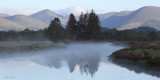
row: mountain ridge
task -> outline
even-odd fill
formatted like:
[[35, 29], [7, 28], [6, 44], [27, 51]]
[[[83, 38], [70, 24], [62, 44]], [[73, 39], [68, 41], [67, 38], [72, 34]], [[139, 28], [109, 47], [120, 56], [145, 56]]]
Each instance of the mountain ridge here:
[[0, 31], [6, 31], [13, 30], [18, 31], [26, 29], [25, 28], [25, 27], [19, 25], [15, 23], [5, 19], [1, 18], [0, 19]]
[[40, 21], [31, 17], [23, 15], [14, 15], [16, 16], [5, 17], [5, 19], [6, 19], [13, 22], [25, 27], [26, 28], [33, 30], [38, 30], [46, 28], [48, 25], [47, 24]]
[[50, 24], [51, 20], [52, 20], [56, 17], [60, 17], [59, 18], [61, 21], [62, 25], [65, 25], [67, 22], [66, 18], [65, 20], [61, 15], [55, 13], [48, 9], [44, 9], [46, 10], [42, 10], [38, 12], [31, 15], [29, 16], [31, 17], [41, 21], [47, 24]]
[[[130, 14], [123, 16], [111, 16], [111, 17], [106, 19], [102, 21], [101, 25], [103, 26], [106, 25], [110, 28], [117, 28], [118, 30], [131, 29], [136, 28], [141, 26], [147, 21], [152, 20], [150, 19], [160, 20], [160, 14], [159, 16], [160, 12], [160, 7], [148, 6], [144, 6], [146, 7], [143, 7], [137, 10], [130, 13]], [[160, 30], [160, 27], [153, 27], [155, 28], [159, 30]], [[145, 26], [147, 26], [146, 24]]]
[[[152, 6], [147, 6], [143, 7], [134, 11], [130, 11], [112, 12], [102, 14], [98, 14], [102, 27], [110, 28], [117, 28], [119, 30], [130, 29], [137, 28], [143, 26], [149, 26], [158, 30], [160, 30], [160, 7]], [[48, 9], [44, 9], [44, 10], [39, 11], [28, 16], [24, 15], [18, 15], [10, 16], [6, 14], [0, 14], [0, 17], [6, 20], [3, 20], [3, 22], [6, 24], [7, 21], [9, 23], [11, 24], [11, 25], [28, 28], [35, 30], [44, 29], [42, 28], [48, 27], [51, 21], [52, 20], [56, 17], [59, 17], [63, 26], [64, 26], [68, 23], [67, 22], [69, 16], [62, 15], [52, 11]], [[76, 11], [77, 10], [82, 8], [81, 7], [77, 7]], [[80, 10], [78, 14], [80, 14], [82, 10]], [[76, 14], [75, 16], [78, 21]], [[67, 15], [71, 13], [66, 13]], [[72, 7], [73, 9], [76, 7]], [[20, 18], [17, 17], [19, 16]], [[10, 25], [9, 28], [10, 30]], [[2, 25], [2, 22], [1, 23]], [[7, 29], [7, 26], [6, 27]]]

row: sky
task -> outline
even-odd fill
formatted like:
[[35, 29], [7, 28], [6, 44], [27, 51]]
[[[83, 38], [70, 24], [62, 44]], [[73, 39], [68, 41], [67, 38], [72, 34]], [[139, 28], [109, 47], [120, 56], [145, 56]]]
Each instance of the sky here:
[[36, 10], [44, 10], [42, 9], [58, 10], [63, 9], [76, 6], [80, 6], [85, 9], [88, 10], [94, 9], [95, 10], [100, 13], [115, 12], [124, 11], [122, 10], [127, 10], [132, 11], [145, 6], [159, 6], [160, 8], [160, 0], [0, 0], [0, 7], [7, 8], [7, 9], [11, 8], [17, 10], [31, 10], [29, 11]]

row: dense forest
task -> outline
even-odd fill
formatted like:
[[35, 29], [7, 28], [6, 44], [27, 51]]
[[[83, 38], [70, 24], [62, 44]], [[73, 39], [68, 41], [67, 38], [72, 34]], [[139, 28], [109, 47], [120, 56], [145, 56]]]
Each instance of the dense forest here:
[[0, 41], [17, 40], [15, 41], [23, 40], [36, 41], [51, 40], [55, 42], [60, 41], [90, 41], [88, 40], [97, 41], [101, 40], [112, 41], [138, 41], [143, 42], [156, 41], [160, 41], [160, 31], [150, 30], [147, 31], [142, 29], [143, 30], [138, 30], [134, 29], [130, 30], [124, 30], [110, 29], [102, 30], [103, 28], [101, 27], [99, 19], [95, 12], [93, 10], [89, 13], [83, 14], [82, 12], [80, 16], [78, 22], [73, 14], [70, 14], [69, 19], [65, 29], [61, 24], [61, 22], [58, 17], [54, 18], [49, 25], [49, 27], [44, 29], [44, 30], [35, 31], [27, 29], [18, 32], [16, 31], [1, 31], [0, 34]]

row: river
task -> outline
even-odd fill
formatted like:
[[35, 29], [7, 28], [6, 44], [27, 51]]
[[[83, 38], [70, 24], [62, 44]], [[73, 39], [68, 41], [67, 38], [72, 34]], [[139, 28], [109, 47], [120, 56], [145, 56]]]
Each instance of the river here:
[[66, 48], [54, 49], [43, 50], [26, 52], [8, 53], [3, 53], [6, 55], [0, 55], [0, 80], [160, 80], [160, 77], [155, 76], [148, 73], [142, 72], [144, 71], [138, 72], [134, 71], [134, 69], [130, 70], [131, 69], [116, 64], [111, 61], [110, 61], [108, 56], [112, 54], [114, 51], [127, 47], [127, 45], [111, 43], [104, 42], [98, 43], [91, 43], [84, 42], [82, 43], [74, 43], [68, 44], [67, 43]]

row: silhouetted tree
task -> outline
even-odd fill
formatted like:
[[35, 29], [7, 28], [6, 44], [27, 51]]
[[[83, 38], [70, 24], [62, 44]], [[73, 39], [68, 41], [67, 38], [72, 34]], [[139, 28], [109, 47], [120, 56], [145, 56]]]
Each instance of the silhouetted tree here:
[[52, 20], [49, 26], [46, 30], [46, 33], [50, 40], [51, 39], [53, 41], [57, 41], [64, 40], [66, 38], [65, 33], [65, 31], [61, 24], [61, 23], [58, 17], [56, 18], [53, 19], [55, 20]]
[[77, 31], [78, 35], [78, 39], [83, 40], [98, 40], [102, 39], [101, 27], [100, 24], [98, 16], [95, 14], [93, 10], [92, 11], [90, 14], [86, 13], [86, 14], [81, 13], [81, 14], [79, 18], [78, 25], [78, 31], [77, 29], [78, 33]]
[[102, 39], [102, 36], [100, 22], [98, 16], [95, 14], [93, 10], [92, 10], [90, 14], [89, 13], [89, 17], [87, 27], [87, 34], [90, 34], [88, 35], [89, 39], [94, 40], [98, 40]]
[[77, 32], [77, 22], [74, 15], [72, 14], [71, 13], [68, 21], [67, 24], [67, 30], [69, 33], [69, 35], [72, 40], [76, 40]]
[[84, 29], [85, 25], [83, 24], [84, 20], [84, 16], [83, 11], [79, 17], [79, 19], [77, 23], [77, 39], [79, 40], [83, 40], [84, 38]]

